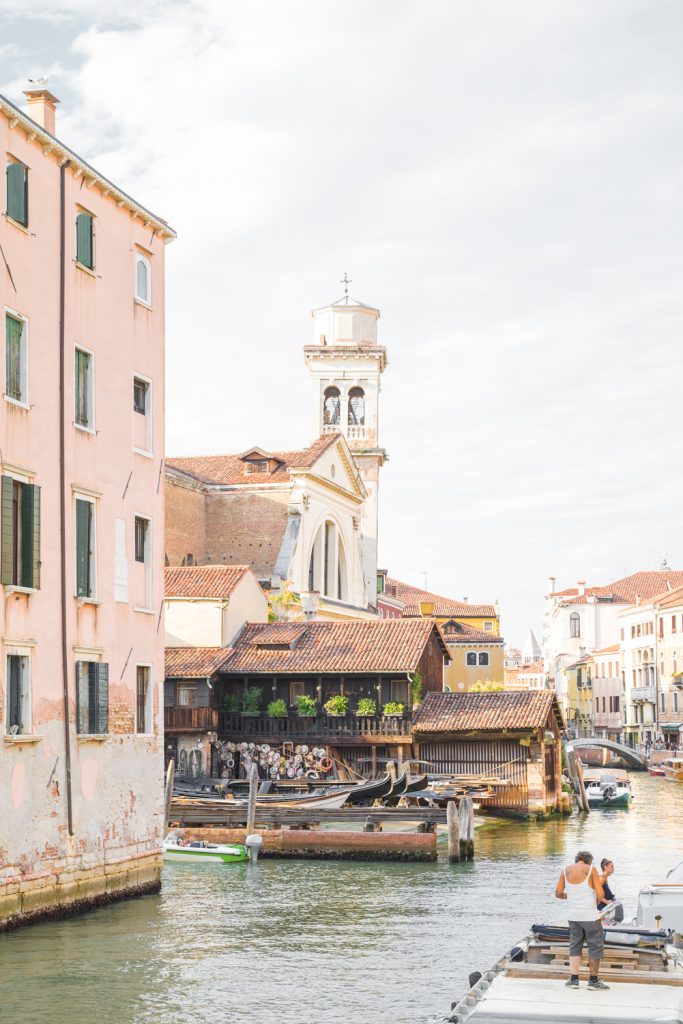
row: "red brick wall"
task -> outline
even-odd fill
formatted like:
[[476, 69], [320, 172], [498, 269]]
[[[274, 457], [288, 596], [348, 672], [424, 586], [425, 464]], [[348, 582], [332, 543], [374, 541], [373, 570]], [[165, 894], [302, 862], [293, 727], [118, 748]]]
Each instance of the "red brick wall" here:
[[[270, 495], [239, 492], [220, 492], [208, 493], [206, 497], [206, 564], [249, 564], [257, 576], [266, 577], [271, 576], [283, 541], [287, 520], [287, 503], [290, 495], [288, 491]], [[170, 514], [167, 508], [167, 521]]]
[[193, 554], [196, 564], [206, 564], [205, 521], [205, 495], [200, 491], [181, 486], [167, 479], [165, 485], [165, 552], [169, 565], [176, 566], [183, 564], [183, 560], [188, 553]]

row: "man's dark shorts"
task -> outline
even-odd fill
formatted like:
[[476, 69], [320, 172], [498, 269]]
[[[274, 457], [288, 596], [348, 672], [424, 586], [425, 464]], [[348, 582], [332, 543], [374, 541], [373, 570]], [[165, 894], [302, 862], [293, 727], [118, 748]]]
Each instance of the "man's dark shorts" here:
[[584, 940], [588, 948], [588, 958], [593, 959], [601, 959], [604, 947], [604, 929], [600, 920], [583, 922], [575, 921], [569, 921], [569, 956], [580, 956]]

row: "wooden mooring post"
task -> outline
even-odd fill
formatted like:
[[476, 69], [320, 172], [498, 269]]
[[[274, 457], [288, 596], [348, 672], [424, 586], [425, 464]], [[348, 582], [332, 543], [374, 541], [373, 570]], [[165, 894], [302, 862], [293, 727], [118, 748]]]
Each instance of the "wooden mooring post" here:
[[456, 800], [449, 800], [447, 804], [447, 823], [448, 845], [448, 859], [449, 863], [456, 863], [460, 861], [461, 857], [460, 834], [460, 828], [458, 806]]
[[170, 817], [173, 790], [175, 766], [173, 758], [169, 762], [166, 775], [165, 790], [164, 813], [164, 838], [168, 830]]
[[474, 814], [473, 801], [471, 796], [466, 796], [460, 802], [458, 806], [458, 812], [460, 823], [460, 849], [461, 859], [474, 860]]
[[256, 764], [252, 764], [249, 779], [249, 792], [247, 814], [246, 835], [249, 836], [253, 834], [255, 830], [256, 804], [256, 800], [258, 785], [258, 769]]
[[583, 774], [583, 768], [581, 760], [577, 758], [576, 764], [579, 792], [578, 796], [581, 807], [584, 813], [588, 814], [590, 811], [590, 806], [587, 799], [587, 795], [585, 789]]

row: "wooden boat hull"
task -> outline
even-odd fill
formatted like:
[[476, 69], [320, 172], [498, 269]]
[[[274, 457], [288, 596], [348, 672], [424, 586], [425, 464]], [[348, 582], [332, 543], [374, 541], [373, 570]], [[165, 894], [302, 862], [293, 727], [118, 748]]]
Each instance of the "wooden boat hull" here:
[[164, 844], [164, 852], [163, 856], [165, 861], [188, 863], [216, 863], [220, 864], [244, 862], [248, 860], [248, 852], [246, 846], [239, 844], [207, 844], [203, 846], [181, 846], [167, 840]]
[[683, 782], [683, 764], [679, 767], [669, 767], [665, 765], [664, 768], [664, 776], [670, 781], [679, 782]]
[[658, 765], [656, 766], [652, 765], [648, 767], [648, 773], [652, 776], [661, 777], [665, 777], [665, 770]]

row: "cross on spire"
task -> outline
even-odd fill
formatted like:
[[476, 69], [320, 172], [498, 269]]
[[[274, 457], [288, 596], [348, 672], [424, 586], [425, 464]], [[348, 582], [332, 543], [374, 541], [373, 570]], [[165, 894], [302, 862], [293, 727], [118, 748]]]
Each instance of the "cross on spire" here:
[[349, 279], [346, 270], [344, 276], [340, 283], [344, 284], [344, 298], [348, 301], [349, 294], [348, 287], [351, 282], [352, 284], [352, 279]]

